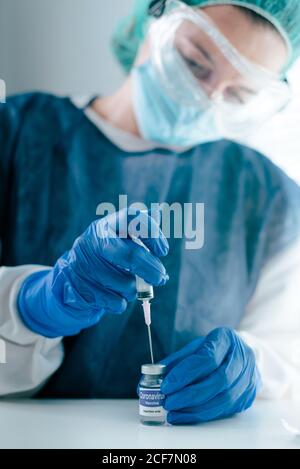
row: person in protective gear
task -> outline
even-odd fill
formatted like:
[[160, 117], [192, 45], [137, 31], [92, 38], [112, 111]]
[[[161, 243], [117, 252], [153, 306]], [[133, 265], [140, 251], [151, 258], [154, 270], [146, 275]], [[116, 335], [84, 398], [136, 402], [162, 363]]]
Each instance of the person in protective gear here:
[[[300, 3], [295, 0], [161, 1], [137, 0], [133, 13], [120, 26], [113, 40], [114, 49], [128, 73], [124, 85], [111, 96], [91, 98], [82, 104], [79, 100], [34, 93], [9, 98], [0, 108], [0, 222], [2, 246], [0, 276], [0, 337], [6, 341], [10, 360], [0, 379], [0, 396], [134, 398], [140, 377], [140, 365], [148, 361], [147, 335], [140, 306], [135, 300], [135, 274], [157, 286], [152, 328], [155, 357], [167, 365], [167, 373], [162, 387], [169, 424], [196, 423], [230, 416], [249, 408], [257, 397], [272, 398], [290, 397], [300, 391], [300, 372], [294, 358], [300, 330], [297, 283], [300, 277], [300, 189], [287, 175], [261, 154], [234, 142], [233, 138], [256, 129], [287, 104], [291, 96], [285, 73], [300, 54]], [[188, 250], [183, 239], [170, 235], [167, 239], [150, 213], [144, 214], [144, 223], [159, 234], [156, 238], [142, 237], [149, 252], [127, 237], [123, 238], [112, 220], [123, 220], [127, 210], [95, 220], [99, 203], [105, 202], [117, 207], [121, 194], [127, 194], [129, 203], [181, 205], [203, 203], [205, 207], [205, 241], [202, 249]]]

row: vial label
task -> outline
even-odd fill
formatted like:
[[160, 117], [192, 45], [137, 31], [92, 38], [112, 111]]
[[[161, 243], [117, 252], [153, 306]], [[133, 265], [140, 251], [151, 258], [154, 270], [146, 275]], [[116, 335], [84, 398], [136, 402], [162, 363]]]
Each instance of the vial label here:
[[139, 412], [141, 416], [160, 417], [165, 417], [165, 411], [163, 407], [165, 400], [165, 395], [158, 389], [152, 389], [140, 388], [139, 401]]

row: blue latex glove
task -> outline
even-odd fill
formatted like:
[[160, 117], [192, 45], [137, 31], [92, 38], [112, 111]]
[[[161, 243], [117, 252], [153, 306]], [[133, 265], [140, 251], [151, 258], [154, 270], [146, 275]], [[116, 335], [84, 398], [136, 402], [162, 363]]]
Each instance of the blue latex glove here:
[[210, 333], [206, 338], [197, 339], [161, 362], [167, 366], [167, 374], [162, 385], [162, 392], [166, 395], [165, 408], [168, 412], [167, 420], [171, 424], [190, 424], [204, 422], [227, 417], [245, 410], [251, 406], [255, 399], [258, 386], [260, 382], [260, 377], [256, 365], [253, 351], [242, 341], [234, 331], [226, 328], [219, 328]]
[[148, 248], [149, 252], [129, 239], [124, 238], [123, 230], [136, 218], [128, 216], [128, 212], [124, 210], [118, 213], [108, 216], [91, 224], [84, 234], [75, 241], [73, 248], [62, 256], [51, 270], [36, 273], [28, 277], [22, 285], [18, 299], [18, 306], [20, 314], [24, 322], [32, 331], [49, 338], [74, 335], [84, 329], [95, 325], [105, 313], [111, 313], [120, 314], [126, 310], [128, 302], [136, 299], [136, 288], [135, 275], [139, 276], [149, 283], [155, 286], [164, 285], [168, 279], [166, 271], [158, 257], [168, 255], [168, 243], [155, 220], [149, 216], [147, 212], [141, 212], [138, 218], [142, 233], [152, 233], [152, 237], [147, 238], [142, 236], [140, 238]]

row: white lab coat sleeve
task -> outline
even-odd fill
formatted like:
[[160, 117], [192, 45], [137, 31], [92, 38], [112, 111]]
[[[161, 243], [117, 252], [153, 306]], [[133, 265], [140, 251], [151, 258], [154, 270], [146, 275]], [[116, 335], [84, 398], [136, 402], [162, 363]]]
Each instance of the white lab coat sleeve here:
[[62, 338], [54, 339], [48, 339], [32, 332], [25, 325], [22, 321], [17, 308], [17, 297], [22, 283], [26, 277], [37, 271], [45, 270], [50, 268], [38, 266], [22, 266], [13, 268], [3, 267], [0, 268], [0, 397], [22, 396], [31, 397], [41, 388], [62, 363], [64, 356]]
[[300, 241], [298, 241], [275, 257], [267, 264], [262, 272], [255, 294], [248, 306], [246, 314], [240, 325], [238, 332], [241, 337], [253, 350], [256, 356], [257, 364], [262, 377], [262, 387], [258, 394], [258, 398], [269, 399], [291, 398], [300, 397]]

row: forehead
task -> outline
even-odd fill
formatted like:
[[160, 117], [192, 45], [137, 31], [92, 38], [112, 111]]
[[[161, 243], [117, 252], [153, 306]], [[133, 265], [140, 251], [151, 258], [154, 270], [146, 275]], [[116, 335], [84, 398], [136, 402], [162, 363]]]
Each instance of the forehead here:
[[[244, 57], [269, 69], [274, 72], [278, 73], [285, 65], [287, 58], [287, 50], [286, 45], [283, 39], [276, 30], [269, 26], [264, 27], [263, 24], [257, 24], [240, 9], [230, 5], [218, 5], [201, 8], [211, 19], [221, 32]], [[197, 34], [197, 25], [189, 31], [189, 35], [193, 34], [194, 39], [198, 36], [202, 41], [206, 41], [207, 36], [202, 34], [199, 29]]]

